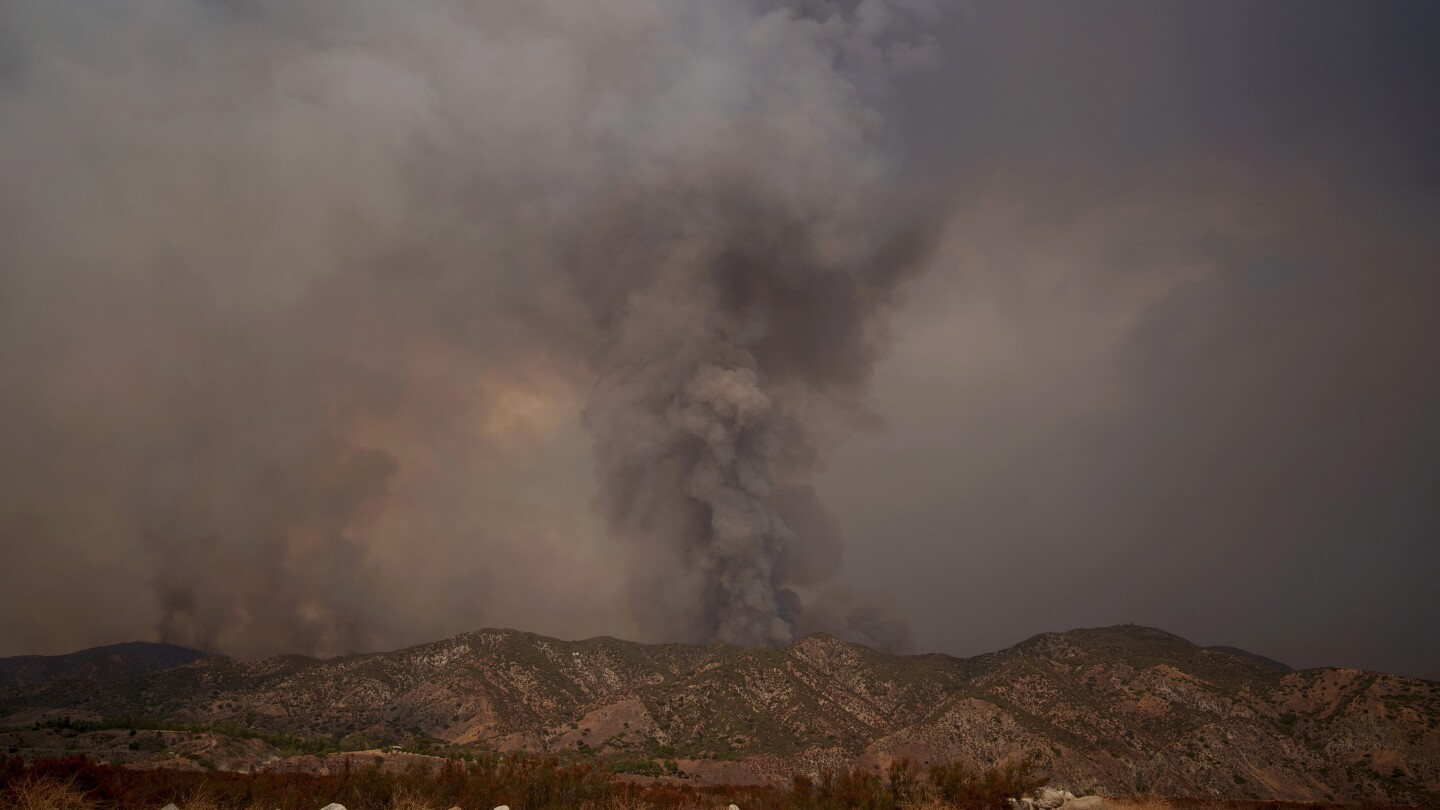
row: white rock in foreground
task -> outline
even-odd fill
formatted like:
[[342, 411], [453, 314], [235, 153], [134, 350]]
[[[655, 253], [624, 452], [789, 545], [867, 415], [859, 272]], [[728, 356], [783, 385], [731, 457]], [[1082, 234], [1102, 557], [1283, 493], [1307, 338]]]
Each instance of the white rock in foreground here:
[[1049, 787], [1041, 787], [1036, 792], [1034, 802], [1035, 806], [1044, 810], [1052, 810], [1062, 805], [1067, 801], [1066, 792]]
[[344, 806], [337, 803], [331, 803], [320, 810], [346, 810]]

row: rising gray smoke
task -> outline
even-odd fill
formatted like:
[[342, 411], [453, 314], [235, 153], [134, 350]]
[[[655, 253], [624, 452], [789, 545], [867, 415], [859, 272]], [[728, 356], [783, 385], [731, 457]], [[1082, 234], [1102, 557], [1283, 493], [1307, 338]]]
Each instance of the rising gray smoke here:
[[[795, 635], [802, 600], [838, 572], [841, 542], [810, 488], [826, 447], [867, 418], [863, 397], [894, 286], [920, 266], [934, 222], [906, 185], [890, 117], [894, 84], [938, 58], [924, 30], [936, 17], [930, 0], [751, 2], [632, 0], [425, 3], [169, 0], [97, 8], [22, 0], [0, 15], [0, 325], [0, 532], [7, 554], [6, 611], [58, 599], [33, 582], [72, 581], [66, 612], [16, 631], [16, 644], [103, 642], [150, 621], [164, 639], [249, 656], [279, 651], [346, 652], [546, 614], [551, 632], [590, 632], [593, 626], [520, 606], [514, 582], [559, 616], [585, 612], [573, 583], [599, 558], [621, 569], [640, 630], [649, 637], [783, 645]], [[562, 415], [580, 399], [594, 451], [598, 501], [614, 545], [594, 545], [565, 515], [590, 494], [555, 471], [577, 459]], [[605, 569], [586, 584], [603, 590], [613, 578]], [[529, 553], [551, 549], [542, 568]]]
[[917, 20], [890, 4], [864, 3], [847, 13], [830, 4], [783, 5], [741, 35], [769, 41], [743, 85], [760, 84], [709, 115], [723, 115], [722, 138], [705, 137], [674, 155], [667, 170], [610, 201], [575, 250], [582, 285], [602, 278], [607, 288], [589, 296], [606, 334], [584, 420], [595, 439], [600, 501], [613, 531], [640, 549], [630, 591], [644, 629], [661, 637], [745, 645], [784, 645], [792, 641], [803, 607], [791, 585], [813, 585], [840, 556], [839, 541], [809, 489], [819, 458], [808, 437], [807, 422], [825, 410], [857, 413], [883, 331], [879, 320], [896, 282], [916, 268], [927, 241], [926, 220], [902, 204], [876, 103], [893, 71], [908, 69], [924, 48], [900, 27]]
[[914, 267], [921, 243], [918, 233], [891, 234], [871, 222], [872, 233], [895, 241], [848, 245], [836, 255], [824, 256], [816, 234], [829, 226], [822, 210], [798, 217], [768, 208], [766, 200], [664, 200], [666, 215], [657, 234], [678, 234], [647, 278], [628, 293], [599, 368], [600, 377], [586, 409], [586, 423], [595, 437], [601, 500], [614, 531], [642, 548], [632, 592], [641, 619], [656, 635], [748, 645], [782, 645], [792, 641], [800, 607], [789, 586], [818, 584], [839, 563], [839, 540], [809, 488], [819, 457], [809, 442], [806, 422], [826, 409], [856, 412], [880, 336], [876, 320], [899, 270]]

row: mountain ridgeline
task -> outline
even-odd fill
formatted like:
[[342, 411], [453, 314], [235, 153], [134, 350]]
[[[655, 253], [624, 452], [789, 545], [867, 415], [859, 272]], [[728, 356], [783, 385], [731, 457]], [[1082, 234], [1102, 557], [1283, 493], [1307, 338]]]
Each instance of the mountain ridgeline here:
[[48, 656], [35, 655], [0, 658], [0, 691], [39, 685], [61, 680], [78, 680], [99, 683], [107, 683], [170, 669], [210, 656], [206, 653], [170, 644], [142, 642], [129, 642], [88, 649], [64, 655]]
[[712, 781], [762, 781], [852, 765], [878, 769], [901, 757], [922, 764], [960, 759], [980, 766], [1019, 756], [1031, 757], [1051, 782], [1078, 791], [1263, 799], [1440, 802], [1440, 683], [1350, 669], [1291, 670], [1278, 662], [1233, 648], [1203, 648], [1161, 630], [1129, 625], [1043, 634], [1001, 651], [964, 660], [944, 655], [895, 656], [816, 634], [783, 649], [638, 644], [605, 637], [571, 642], [511, 630], [483, 630], [404, 650], [320, 660], [294, 655], [246, 663], [195, 654], [179, 666], [103, 679], [72, 668], [64, 678], [8, 680], [0, 690], [0, 726], [64, 712], [79, 718], [146, 718], [148, 722], [283, 734], [351, 748], [423, 742], [506, 751], [557, 752], [604, 759], [675, 758]]

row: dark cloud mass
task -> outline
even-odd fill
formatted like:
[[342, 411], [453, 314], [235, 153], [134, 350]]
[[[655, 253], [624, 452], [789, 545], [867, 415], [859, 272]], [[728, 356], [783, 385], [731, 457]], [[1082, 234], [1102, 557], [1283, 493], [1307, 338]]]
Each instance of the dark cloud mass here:
[[939, 2], [932, 0], [667, 0], [242, 3], [172, 0], [91, 6], [20, 0], [0, 12], [0, 370], [0, 656], [152, 636], [246, 656], [383, 649], [491, 624], [548, 633], [776, 645], [817, 629], [885, 648], [979, 653], [1041, 631], [1132, 620], [1302, 665], [1345, 664], [1440, 678], [1440, 620], [1427, 578], [1440, 567], [1440, 330], [1432, 312], [1440, 296], [1440, 112], [1432, 92], [1440, 16], [1423, 4]]

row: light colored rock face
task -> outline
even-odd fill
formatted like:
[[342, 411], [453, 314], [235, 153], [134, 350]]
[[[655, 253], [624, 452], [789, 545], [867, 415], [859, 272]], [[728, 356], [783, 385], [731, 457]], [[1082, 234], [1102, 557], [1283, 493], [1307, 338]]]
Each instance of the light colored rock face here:
[[1034, 801], [1035, 806], [1044, 810], [1053, 810], [1066, 802], [1066, 792], [1049, 787], [1042, 787], [1036, 791], [1036, 795]]
[[347, 810], [344, 806], [337, 803], [331, 803], [320, 810]]
[[1065, 802], [1063, 806], [1064, 810], [1105, 810], [1108, 806], [1104, 798], [1099, 796], [1087, 796], [1083, 797], [1074, 798]]
[[494, 808], [492, 809], [495, 810], [510, 810], [510, 808], [506, 805], [501, 805]]
[[741, 810], [738, 806], [734, 804], [730, 804], [727, 809], [728, 810]]
[[161, 810], [179, 810], [177, 806], [173, 803], [169, 803]]

